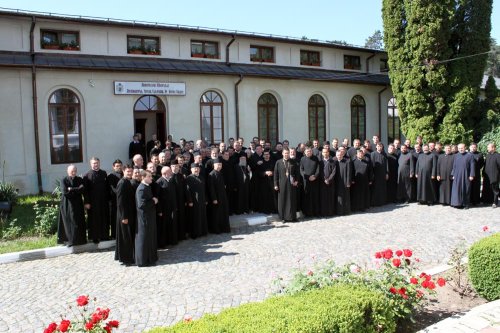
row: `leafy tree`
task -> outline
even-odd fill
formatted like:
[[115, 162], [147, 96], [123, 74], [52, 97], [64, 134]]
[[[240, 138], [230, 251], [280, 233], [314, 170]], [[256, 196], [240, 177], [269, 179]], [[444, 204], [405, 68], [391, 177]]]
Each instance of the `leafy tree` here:
[[496, 40], [493, 38], [491, 38], [491, 47], [487, 62], [487, 67], [485, 73], [486, 75], [490, 75], [496, 77], [500, 77], [500, 45], [496, 45]]
[[365, 41], [365, 47], [378, 50], [382, 50], [384, 48], [383, 41], [383, 35], [381, 31], [380, 30], [376, 30], [372, 36], [368, 37]]
[[403, 131], [406, 137], [413, 139], [418, 135], [422, 135], [425, 141], [438, 140], [445, 143], [469, 142], [472, 138], [474, 125], [472, 117], [474, 109], [478, 107], [478, 98], [479, 88], [486, 63], [487, 54], [477, 55], [488, 51], [490, 47], [490, 40], [492, 0], [383, 0], [384, 41], [388, 56], [392, 89], [398, 103]]

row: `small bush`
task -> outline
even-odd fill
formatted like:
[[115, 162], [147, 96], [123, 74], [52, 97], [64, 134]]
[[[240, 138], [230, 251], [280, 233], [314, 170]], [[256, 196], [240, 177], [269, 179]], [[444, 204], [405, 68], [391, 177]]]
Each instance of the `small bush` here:
[[227, 309], [216, 315], [206, 315], [195, 321], [185, 321], [168, 328], [156, 328], [149, 332], [182, 333], [186, 332], [209, 333], [223, 332], [228, 333], [243, 333], [300, 332], [304, 333], [313, 332], [317, 333], [330, 332], [395, 332], [395, 321], [389, 307], [389, 302], [382, 294], [363, 287], [344, 285], [337, 285], [330, 287], [300, 293], [290, 296], [276, 296], [259, 303], [250, 303], [234, 308]]
[[486, 153], [487, 153], [487, 145], [490, 143], [495, 143], [496, 147], [500, 147], [500, 126], [499, 126], [489, 132], [485, 133], [484, 135], [478, 143], [478, 148], [481, 152]]
[[483, 297], [490, 301], [500, 299], [500, 232], [489, 237], [483, 239], [473, 244], [469, 250], [469, 275], [476, 291]]
[[12, 203], [15, 203], [18, 196], [18, 194], [17, 190], [14, 185], [14, 184], [6, 182], [1, 182], [0, 180], [0, 201], [8, 201]]
[[1, 239], [6, 240], [11, 240], [20, 237], [22, 233], [22, 231], [21, 227], [17, 225], [17, 219], [11, 219], [10, 221], [6, 218], [2, 218], [0, 222], [0, 233]]
[[33, 207], [35, 214], [35, 223], [34, 230], [36, 234], [41, 237], [50, 235], [54, 234], [57, 230], [57, 226], [59, 214], [59, 208], [57, 204], [52, 202], [45, 203], [37, 202]]

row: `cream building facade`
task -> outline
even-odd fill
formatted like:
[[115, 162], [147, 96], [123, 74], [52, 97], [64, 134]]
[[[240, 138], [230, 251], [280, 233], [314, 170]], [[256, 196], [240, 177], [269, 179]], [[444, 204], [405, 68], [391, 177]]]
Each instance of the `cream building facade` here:
[[243, 137], [248, 143], [255, 135], [273, 141], [288, 139], [292, 145], [315, 138], [326, 140], [358, 137], [364, 139], [379, 134], [384, 142], [400, 134], [396, 107], [387, 107], [394, 104], [386, 70], [386, 52], [313, 40], [157, 24], [52, 15], [40, 13], [0, 11], [0, 153], [1, 171], [7, 181], [14, 182], [22, 194], [53, 190], [56, 179], [63, 176], [69, 163], [75, 164], [81, 174], [88, 170], [88, 161], [91, 156], [100, 156], [102, 169], [109, 170], [114, 159], [128, 160], [128, 146], [134, 132], [141, 132], [148, 141], [154, 132], [163, 140], [171, 134], [174, 140], [203, 138], [210, 142], [226, 141], [231, 137]]

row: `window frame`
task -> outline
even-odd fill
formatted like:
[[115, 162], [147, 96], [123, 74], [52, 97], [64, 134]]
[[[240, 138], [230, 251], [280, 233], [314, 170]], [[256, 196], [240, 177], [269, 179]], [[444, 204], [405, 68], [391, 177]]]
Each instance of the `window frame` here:
[[388, 60], [389, 59], [383, 58], [381, 59], [380, 60], [380, 71], [381, 73], [385, 73], [389, 71], [389, 67]]
[[[218, 41], [202, 40], [191, 40], [190, 43], [190, 47], [191, 57], [194, 58], [199, 58], [216, 59], [220, 59], [220, 44]], [[216, 50], [216, 54], [215, 55], [207, 53], [207, 44], [214, 44], [215, 50]], [[201, 43], [202, 52], [201, 53], [195, 52], [193, 52], [193, 43]]]
[[[308, 104], [308, 121], [309, 139], [310, 141], [317, 140], [322, 143], [322, 142], [326, 141], [326, 102], [322, 95], [317, 94], [313, 94], [309, 99]], [[323, 129], [321, 134], [319, 128], [319, 124], [318, 126], [320, 115], [323, 120]], [[310, 125], [314, 125], [314, 129], [316, 135], [313, 135], [311, 130], [313, 127]], [[311, 118], [315, 120], [314, 124], [311, 124]], [[314, 113], [313, 118], [310, 113]], [[322, 107], [322, 115], [318, 114], [321, 112]]]
[[[279, 141], [279, 103], [277, 97], [270, 93], [265, 93], [258, 97], [257, 105], [258, 121], [257, 127], [258, 125], [258, 137], [267, 140], [271, 142], [273, 146]], [[266, 127], [266, 133], [262, 133], [260, 124], [263, 115], [261, 115], [261, 107], [264, 108], [265, 113]], [[269, 124], [270, 124], [272, 120], [275, 124], [276, 131], [274, 139], [269, 136], [270, 128]], [[272, 99], [275, 104], [271, 103], [261, 103], [261, 100], [269, 95]], [[271, 115], [269, 111], [274, 107], [275, 109], [275, 115], [274, 119], [271, 119], [272, 113]]]
[[[300, 53], [300, 64], [302, 65], [309, 66], [313, 66], [320, 67], [321, 65], [321, 53], [320, 51], [306, 50], [302, 50], [301, 48]], [[317, 61], [312, 60], [314, 54], [315, 55], [317, 56]], [[308, 60], [303, 60], [303, 53], [307, 59]]]
[[[250, 61], [252, 62], [267, 63], [275, 63], [275, 48], [271, 46], [251, 45], [249, 50], [250, 52]], [[273, 56], [269, 59], [270, 58], [264, 58], [263, 55], [263, 51], [265, 51], [266, 50], [270, 50], [272, 55]], [[257, 49], [257, 55], [256, 57], [252, 57], [252, 49]]]
[[[203, 119], [208, 117], [204, 117], [203, 112], [203, 107], [210, 107], [210, 115], [208, 119], [210, 120], [209, 127], [210, 134], [210, 138], [209, 144], [219, 144], [220, 142], [224, 142], [224, 101], [220, 93], [214, 90], [207, 90], [201, 95], [200, 100], [200, 130], [201, 138], [205, 139], [203, 128]], [[214, 132], [214, 107], [216, 106], [220, 107], [220, 114], [221, 124], [221, 136], [220, 140], [216, 140]], [[203, 97], [209, 93], [215, 94], [220, 100], [220, 102], [212, 102], [214, 101], [213, 97], [210, 102], [204, 102]]]
[[[356, 55], [350, 55], [344, 54], [344, 69], [355, 70], [361, 70], [361, 57]], [[356, 61], [357, 63], [357, 64], [355, 63]]]
[[[40, 29], [40, 48], [46, 50], [57, 50], [76, 51], [80, 51], [80, 31], [67, 30], [47, 29]], [[45, 34], [52, 34], [56, 36], [56, 42], [48, 42], [44, 40]], [[64, 43], [63, 38], [65, 34], [70, 35], [74, 35], [77, 37], [69, 43]]]
[[[390, 143], [394, 141], [394, 139], [398, 139], [401, 143], [402, 136], [401, 127], [401, 123], [399, 115], [399, 111], [397, 117], [395, 111], [398, 110], [397, 103], [395, 97], [391, 97], [393, 98], [390, 98], [387, 104], [387, 137], [388, 143]], [[397, 121], [397, 126], [399, 130], [396, 137], [396, 119]], [[392, 118], [392, 128], [390, 128], [389, 123], [389, 122]], [[390, 139], [390, 134], [394, 134], [392, 140], [388, 140]]]
[[[56, 164], [79, 163], [83, 162], [82, 134], [81, 117], [81, 102], [77, 94], [70, 89], [62, 88], [54, 91], [49, 97], [47, 105], [48, 105], [49, 134], [50, 148], [51, 164]], [[79, 154], [76, 159], [72, 160], [69, 155], [70, 155], [68, 132], [68, 112], [71, 107], [75, 108], [78, 118], [78, 134]], [[63, 157], [62, 161], [56, 161], [56, 153], [53, 142], [53, 137], [58, 134], [54, 133], [52, 113], [54, 107], [57, 114], [62, 107], [64, 117], [63, 122], [64, 126], [63, 137]], [[72, 93], [73, 96], [77, 99], [78, 103], [51, 103], [52, 96], [61, 90], [66, 90]], [[58, 113], [56, 116], [59, 117]]]
[[[160, 37], [156, 36], [133, 35], [127, 35], [127, 54], [131, 54], [154, 55], [161, 55], [161, 50]], [[148, 50], [148, 48], [146, 45], [146, 39], [155, 40], [157, 44], [157, 48]], [[138, 47], [129, 45], [131, 44], [131, 43], [130, 39], [134, 39], [132, 38], [139, 39], [140, 39], [140, 44], [142, 45]]]
[[[364, 98], [360, 95], [355, 95], [351, 100], [350, 106], [351, 108], [351, 143], [355, 139], [359, 139], [362, 141], [366, 139], [366, 102]], [[360, 110], [363, 114], [363, 133], [361, 133], [360, 128], [361, 123], [360, 120]], [[353, 123], [353, 118], [356, 118], [356, 124]], [[362, 103], [357, 103], [358, 101], [362, 101]], [[355, 111], [355, 117], [353, 117]]]

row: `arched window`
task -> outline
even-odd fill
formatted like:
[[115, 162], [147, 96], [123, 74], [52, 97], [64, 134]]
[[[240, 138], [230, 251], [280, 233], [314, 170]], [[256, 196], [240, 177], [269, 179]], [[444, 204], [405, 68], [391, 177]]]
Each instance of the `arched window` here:
[[146, 147], [147, 154], [144, 156], [148, 157], [151, 149], [152, 149], [151, 142], [149, 140], [153, 134], [156, 134], [159, 141], [163, 143], [165, 142], [166, 124], [166, 108], [164, 103], [159, 97], [152, 95], [144, 95], [137, 99], [133, 109], [134, 113], [134, 133], [142, 133], [142, 138], [141, 140], [143, 144], [149, 143]]
[[76, 94], [68, 89], [59, 89], [50, 96], [48, 101], [49, 121], [51, 160], [51, 164], [70, 163], [83, 162], [81, 144], [82, 146], [81, 123], [81, 117], [80, 102]]
[[308, 106], [309, 135], [309, 140], [311, 141], [317, 139], [321, 144], [326, 138], [326, 105], [325, 101], [321, 95], [315, 94], [309, 99]]
[[221, 96], [216, 91], [207, 91], [202, 95], [200, 100], [201, 132], [201, 137], [209, 143], [219, 143], [224, 141], [224, 129], [223, 106], [223, 101]]
[[136, 102], [134, 106], [134, 112], [165, 112], [165, 108], [164, 104], [157, 96], [151, 95], [147, 95], [140, 97]]
[[394, 97], [389, 100], [387, 110], [387, 127], [388, 139], [388, 143], [392, 143], [396, 139], [401, 141], [401, 137], [400, 120], [397, 105]]
[[269, 140], [273, 147], [278, 141], [279, 134], [278, 131], [278, 103], [276, 99], [273, 95], [269, 93], [265, 93], [259, 98], [258, 103], [258, 137], [264, 139]]
[[366, 137], [366, 106], [365, 101], [362, 96], [357, 95], [352, 98], [351, 103], [351, 143], [355, 139], [360, 139], [362, 142]]

